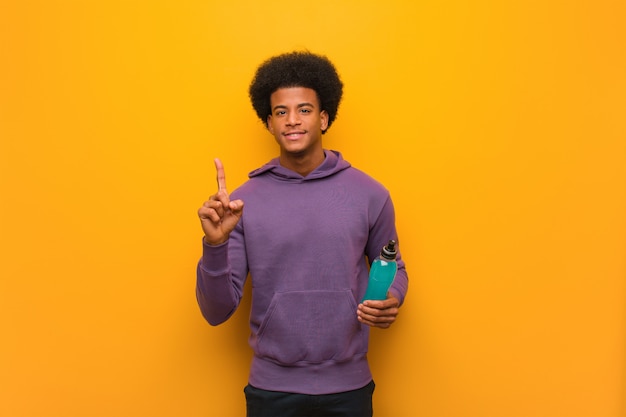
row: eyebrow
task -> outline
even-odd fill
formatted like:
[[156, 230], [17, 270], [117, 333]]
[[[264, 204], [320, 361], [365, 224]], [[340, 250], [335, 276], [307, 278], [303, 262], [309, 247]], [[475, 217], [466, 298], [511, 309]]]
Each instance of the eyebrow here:
[[[305, 102], [297, 105], [297, 108], [307, 107], [311, 107], [315, 108], [315, 107], [312, 103], [306, 102]], [[274, 111], [277, 109], [285, 109], [288, 107], [285, 105], [277, 105], [272, 108], [273, 112]]]

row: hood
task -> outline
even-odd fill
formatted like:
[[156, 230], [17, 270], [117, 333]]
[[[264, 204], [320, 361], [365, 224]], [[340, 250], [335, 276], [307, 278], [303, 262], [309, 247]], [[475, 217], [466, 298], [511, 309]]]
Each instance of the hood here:
[[249, 178], [265, 175], [270, 175], [278, 179], [293, 182], [308, 181], [327, 177], [344, 170], [351, 166], [349, 162], [344, 160], [340, 152], [331, 150], [324, 150], [325, 156], [325, 161], [305, 177], [280, 165], [279, 158], [275, 158], [270, 161], [261, 167], [253, 171], [248, 174]]

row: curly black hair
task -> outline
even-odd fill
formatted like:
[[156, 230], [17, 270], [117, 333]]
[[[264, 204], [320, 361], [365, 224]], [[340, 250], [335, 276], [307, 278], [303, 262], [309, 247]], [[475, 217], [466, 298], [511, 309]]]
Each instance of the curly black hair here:
[[326, 111], [329, 117], [327, 129], [323, 133], [329, 128], [336, 117], [343, 91], [343, 84], [333, 64], [327, 57], [306, 51], [297, 51], [279, 55], [268, 59], [259, 66], [249, 88], [249, 94], [254, 110], [266, 127], [268, 117], [271, 113], [270, 95], [280, 88], [301, 87], [310, 88], [316, 91], [321, 109]]

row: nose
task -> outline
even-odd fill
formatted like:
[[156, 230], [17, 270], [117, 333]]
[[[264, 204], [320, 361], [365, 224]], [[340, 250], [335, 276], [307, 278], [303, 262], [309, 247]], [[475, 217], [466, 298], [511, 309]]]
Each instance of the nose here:
[[298, 112], [289, 112], [287, 115], [286, 124], [289, 126], [295, 126], [301, 124]]

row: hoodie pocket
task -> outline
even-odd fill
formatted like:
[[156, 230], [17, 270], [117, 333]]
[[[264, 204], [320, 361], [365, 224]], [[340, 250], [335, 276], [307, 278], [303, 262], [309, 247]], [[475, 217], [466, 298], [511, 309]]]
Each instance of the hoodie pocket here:
[[258, 355], [282, 364], [294, 364], [298, 362], [317, 363], [328, 361], [340, 362], [366, 352], [367, 334], [362, 328], [356, 317], [357, 306], [350, 290], [339, 291], [303, 291], [276, 293], [272, 300], [266, 316], [259, 329], [255, 350]]

